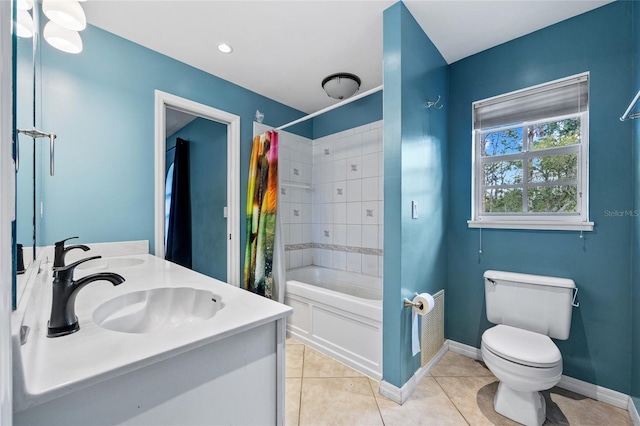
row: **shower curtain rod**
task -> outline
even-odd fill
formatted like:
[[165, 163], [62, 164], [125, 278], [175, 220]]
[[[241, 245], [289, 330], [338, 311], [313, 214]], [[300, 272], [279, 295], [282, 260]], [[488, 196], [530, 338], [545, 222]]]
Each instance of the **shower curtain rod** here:
[[337, 108], [377, 92], [383, 90], [383, 84], [374, 88], [342, 101], [318, 111], [283, 125], [275, 129], [277, 131], [290, 127], [296, 124], [300, 123]]

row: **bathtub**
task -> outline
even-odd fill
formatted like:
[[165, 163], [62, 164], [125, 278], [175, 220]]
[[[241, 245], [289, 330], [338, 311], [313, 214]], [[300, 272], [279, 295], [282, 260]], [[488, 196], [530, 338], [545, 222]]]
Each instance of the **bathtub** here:
[[375, 379], [380, 380], [382, 368], [382, 278], [313, 266], [288, 270], [285, 293], [285, 303], [294, 309], [294, 313], [287, 321], [287, 331], [289, 335], [314, 348]]

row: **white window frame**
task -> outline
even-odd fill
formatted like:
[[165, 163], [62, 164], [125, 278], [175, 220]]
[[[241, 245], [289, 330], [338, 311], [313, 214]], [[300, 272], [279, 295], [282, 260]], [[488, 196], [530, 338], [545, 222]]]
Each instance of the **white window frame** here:
[[[588, 186], [589, 176], [589, 115], [588, 110], [555, 117], [552, 116], [530, 121], [483, 130], [479, 129], [473, 130], [472, 139], [472, 218], [468, 222], [468, 228], [534, 229], [548, 230], [593, 231], [594, 223], [589, 221], [589, 190]], [[485, 188], [483, 184], [483, 163], [523, 159], [523, 177], [526, 181], [527, 159], [552, 154], [560, 155], [567, 153], [578, 153], [578, 172], [577, 181], [563, 181], [559, 184], [576, 184], [578, 192], [578, 213], [529, 213], [525, 211], [516, 213], [487, 213], [482, 211], [482, 204]], [[581, 141], [579, 145], [538, 150], [529, 150], [527, 145], [526, 128], [531, 125], [563, 120], [569, 118], [580, 118], [581, 128]], [[480, 141], [483, 134], [523, 127], [523, 151], [519, 153], [487, 157], [481, 157]], [[473, 121], [475, 124], [475, 105], [489, 100], [510, 99], [519, 94], [577, 77], [573, 76], [566, 79], [562, 79], [476, 102], [472, 106]], [[545, 186], [545, 184], [524, 182], [519, 184], [499, 186], [497, 188], [522, 188], [526, 198], [527, 188], [531, 186]], [[526, 209], [526, 202], [522, 208]]]

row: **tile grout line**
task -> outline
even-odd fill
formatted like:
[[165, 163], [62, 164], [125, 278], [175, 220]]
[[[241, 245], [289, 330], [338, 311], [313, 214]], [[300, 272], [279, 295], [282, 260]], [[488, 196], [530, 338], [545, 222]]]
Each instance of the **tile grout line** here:
[[[451, 398], [449, 394], [440, 384], [435, 376], [431, 376], [435, 379], [434, 380], [436, 383], [447, 397], [451, 403], [461, 416], [463, 419], [467, 424], [467, 425], [471, 425], [471, 424], [460, 410], [458, 406]], [[477, 377], [475, 376], [463, 376], [466, 377]], [[443, 377], [448, 377], [446, 376], [440, 376]]]
[[304, 369], [305, 359], [306, 349], [306, 345], [303, 344], [302, 357], [301, 379], [301, 383], [299, 395], [299, 407], [298, 414], [297, 425], [300, 426], [301, 419], [302, 405], [302, 396], [304, 377]]
[[376, 396], [375, 391], [373, 388], [371, 381], [372, 380], [368, 377], [366, 378], [370, 386], [374, 400], [376, 404], [380, 418], [382, 422], [382, 425], [385, 426], [385, 421], [379, 406], [378, 399]]

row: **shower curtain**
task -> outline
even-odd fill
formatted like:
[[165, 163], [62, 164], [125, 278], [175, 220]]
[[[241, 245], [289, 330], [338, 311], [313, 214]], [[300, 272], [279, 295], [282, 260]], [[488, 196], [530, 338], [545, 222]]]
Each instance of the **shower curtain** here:
[[273, 130], [254, 137], [253, 146], [250, 163], [247, 196], [247, 237], [245, 254], [244, 277], [243, 287], [248, 290], [272, 299], [277, 295], [274, 280], [274, 245], [276, 238], [276, 227], [278, 192], [278, 134]]
[[173, 169], [173, 180], [172, 184], [165, 259], [189, 268], [192, 267], [191, 212], [190, 188], [189, 177], [189, 155], [188, 142], [178, 137], [176, 145]]

